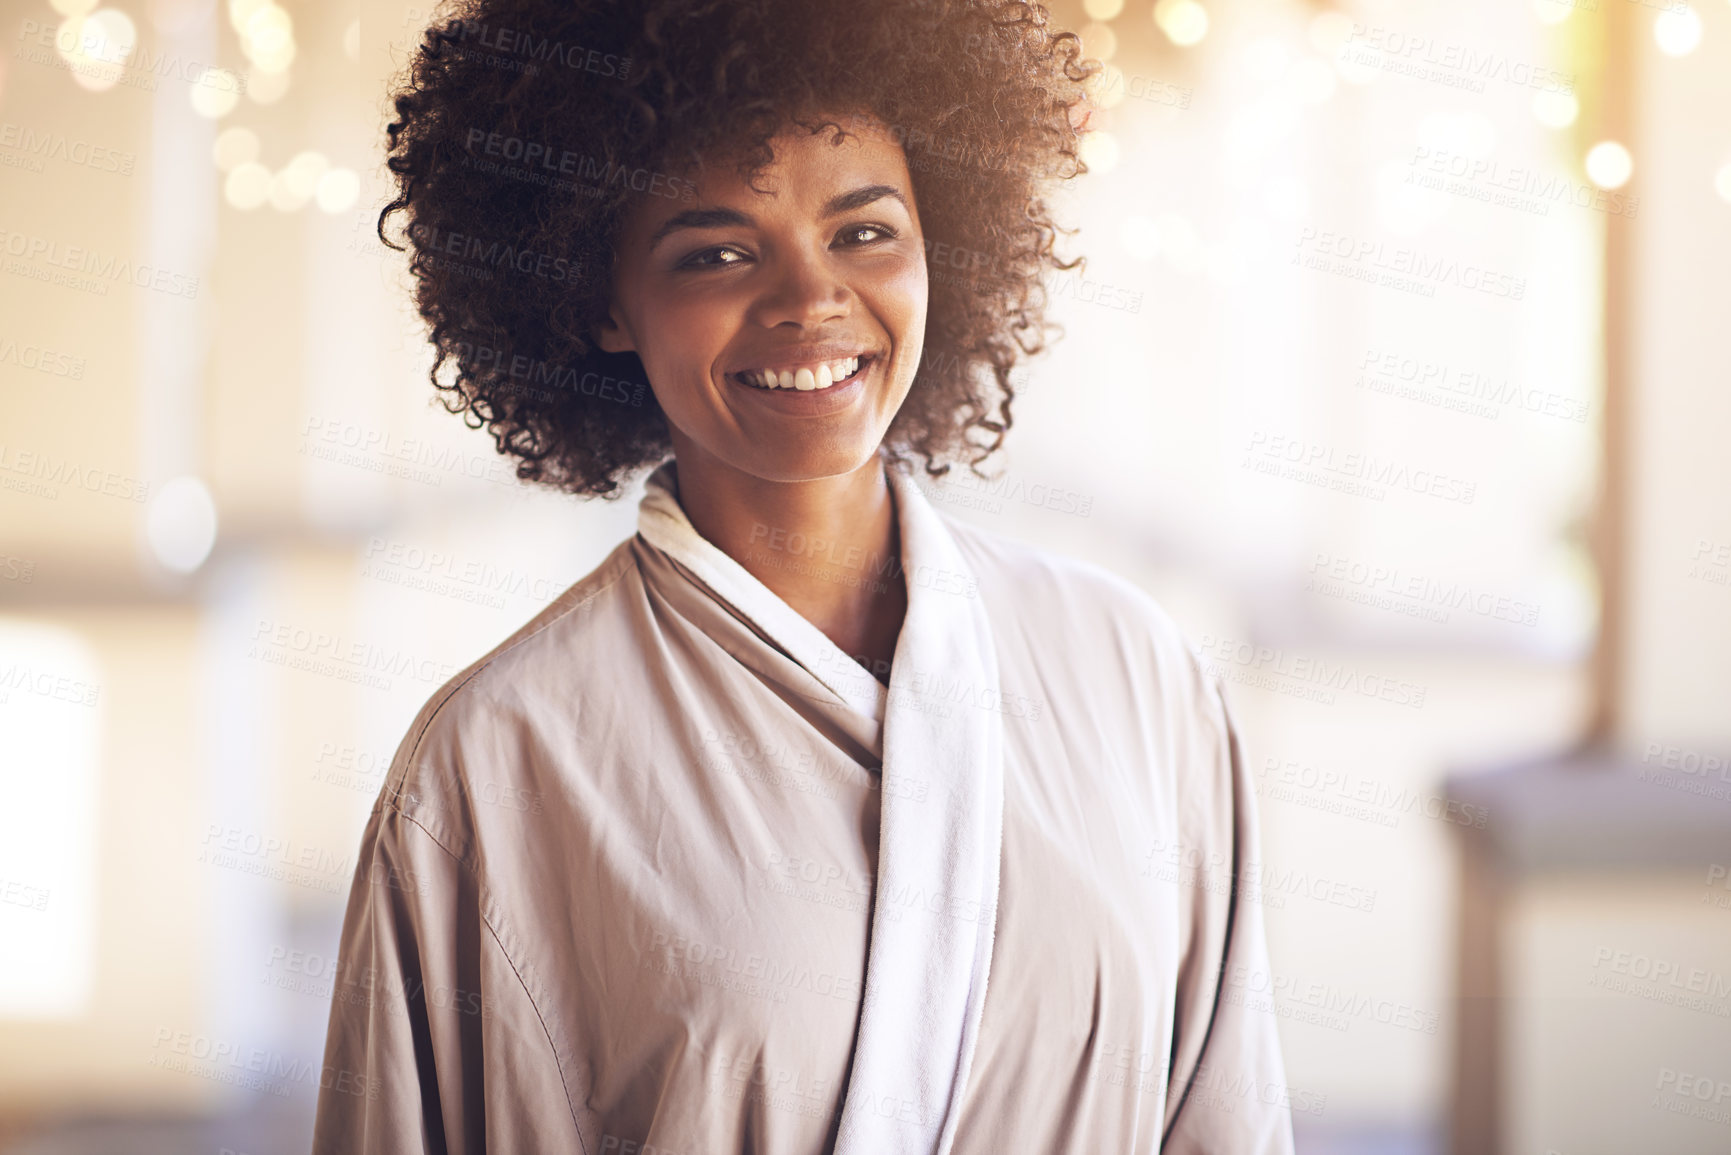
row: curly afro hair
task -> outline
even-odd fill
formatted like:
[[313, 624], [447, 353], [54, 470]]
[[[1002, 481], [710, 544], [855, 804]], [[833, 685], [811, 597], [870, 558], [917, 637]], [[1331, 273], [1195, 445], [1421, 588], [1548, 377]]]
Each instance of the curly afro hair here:
[[499, 452], [516, 457], [518, 477], [582, 495], [618, 496], [631, 472], [664, 459], [672, 443], [636, 354], [608, 354], [593, 343], [594, 326], [608, 314], [614, 238], [637, 197], [692, 197], [688, 179], [703, 157], [734, 156], [748, 180], [774, 160], [770, 140], [797, 125], [841, 139], [864, 122], [888, 128], [907, 154], [927, 246], [930, 286], [925, 351], [911, 391], [886, 436], [885, 450], [899, 461], [918, 454], [933, 477], [962, 462], [975, 469], [1000, 446], [1011, 424], [1012, 370], [1047, 341], [1045, 276], [1074, 266], [1054, 253], [1057, 229], [1043, 195], [1050, 184], [1086, 170], [1076, 154], [1088, 80], [1098, 69], [1039, 4], [991, 0], [455, 0], [425, 33], [394, 87], [387, 162], [397, 193], [380, 215], [378, 233], [388, 246], [409, 251], [416, 301], [436, 354], [430, 375], [448, 410], [492, 434]]

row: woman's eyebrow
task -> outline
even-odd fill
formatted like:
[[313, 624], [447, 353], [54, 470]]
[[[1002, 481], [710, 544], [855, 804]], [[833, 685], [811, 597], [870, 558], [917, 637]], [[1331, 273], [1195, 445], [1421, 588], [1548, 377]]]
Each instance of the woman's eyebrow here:
[[901, 203], [905, 209], [909, 207], [906, 199], [900, 191], [892, 186], [877, 184], [862, 187], [833, 197], [823, 206], [822, 215], [826, 218], [854, 211], [883, 198], [892, 198]]
[[688, 209], [676, 214], [663, 223], [650, 238], [648, 248], [652, 250], [667, 236], [682, 229], [706, 229], [753, 225], [753, 220], [749, 216], [736, 210], [725, 208]]

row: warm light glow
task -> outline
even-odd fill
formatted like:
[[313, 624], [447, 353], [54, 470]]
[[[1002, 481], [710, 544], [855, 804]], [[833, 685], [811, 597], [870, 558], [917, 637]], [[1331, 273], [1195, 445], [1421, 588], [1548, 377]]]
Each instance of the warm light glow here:
[[1587, 177], [1596, 185], [1605, 189], [1616, 189], [1626, 184], [1632, 175], [1633, 164], [1631, 155], [1622, 144], [1612, 141], [1603, 141], [1593, 146], [1586, 155], [1585, 166]]
[[1103, 22], [1113, 19], [1121, 13], [1124, 6], [1124, 0], [1084, 0], [1083, 7], [1084, 11], [1090, 19]]
[[1284, 42], [1275, 37], [1267, 36], [1253, 41], [1244, 48], [1240, 57], [1240, 64], [1245, 74], [1253, 81], [1267, 83], [1283, 76], [1287, 68], [1288, 50]]
[[59, 14], [65, 17], [84, 16], [95, 10], [100, 0], [50, 0], [50, 6]]
[[185, 574], [195, 572], [208, 557], [216, 540], [217, 516], [214, 500], [203, 481], [193, 476], [182, 476], [165, 483], [150, 503], [147, 516], [147, 539], [153, 555], [160, 565], [173, 572]]
[[1579, 113], [1579, 102], [1572, 92], [1556, 91], [1536, 93], [1532, 103], [1532, 112], [1541, 125], [1555, 129], [1566, 128], [1574, 123]]
[[1308, 190], [1304, 183], [1294, 175], [1284, 174], [1271, 178], [1263, 191], [1262, 204], [1270, 214], [1282, 220], [1299, 221], [1309, 212], [1310, 200]]
[[1152, 219], [1138, 215], [1130, 215], [1121, 222], [1119, 230], [1119, 242], [1127, 255], [1139, 261], [1151, 261], [1158, 255], [1160, 247], [1160, 235], [1158, 227]]
[[1119, 160], [1120, 148], [1118, 141], [1110, 133], [1103, 131], [1095, 131], [1082, 136], [1078, 146], [1078, 154], [1091, 172], [1099, 174], [1109, 173], [1115, 169]]
[[11, 683], [0, 704], [0, 874], [8, 895], [0, 910], [0, 1015], [8, 1020], [70, 1018], [88, 1013], [95, 967], [97, 832], [103, 825], [96, 798], [103, 715], [115, 692], [91, 647], [71, 629], [13, 617], [0, 617], [0, 669], [36, 676]]
[[1088, 81], [1088, 89], [1091, 100], [1096, 107], [1103, 109], [1109, 109], [1121, 103], [1126, 96], [1126, 83], [1122, 70], [1114, 65], [1106, 64], [1101, 71]]
[[1337, 87], [1336, 73], [1325, 62], [1314, 57], [1308, 57], [1295, 63], [1289, 71], [1285, 80], [1293, 96], [1304, 104], [1318, 105], [1328, 102]]
[[270, 171], [261, 164], [254, 161], [242, 163], [230, 171], [224, 183], [224, 198], [232, 207], [245, 211], [257, 209], [269, 199], [273, 183], [273, 177]]
[[1432, 113], [1421, 120], [1417, 130], [1417, 143], [1435, 153], [1448, 153], [1479, 159], [1489, 159], [1495, 150], [1498, 138], [1495, 124], [1484, 114], [1474, 111]]
[[1731, 161], [1720, 166], [1716, 172], [1714, 180], [1714, 186], [1717, 193], [1724, 201], [1731, 202]]
[[273, 0], [229, 0], [228, 10], [231, 27], [239, 34], [243, 34], [248, 22], [259, 10], [272, 5]]
[[60, 24], [55, 37], [56, 48], [68, 67], [69, 74], [75, 83], [89, 91], [100, 92], [112, 88], [124, 74], [125, 64], [136, 43], [136, 28], [130, 17], [117, 9], [100, 9], [86, 16], [71, 16]]
[[236, 126], [224, 130], [217, 137], [213, 146], [213, 159], [219, 171], [228, 172], [242, 164], [257, 160], [261, 150], [259, 138], [251, 129]]
[[1691, 53], [1700, 43], [1702, 36], [1702, 25], [1698, 13], [1688, 4], [1661, 12], [1655, 20], [1653, 30], [1655, 42], [1661, 51], [1670, 56], [1679, 57]]
[[1330, 10], [1319, 13], [1310, 20], [1308, 27], [1308, 38], [1313, 48], [1325, 57], [1336, 58], [1352, 36], [1353, 22], [1340, 12]]
[[1446, 193], [1424, 187], [1409, 180], [1413, 171], [1407, 163], [1391, 160], [1378, 169], [1375, 178], [1375, 214], [1378, 225], [1389, 233], [1401, 236], [1413, 236], [1423, 232], [1446, 216], [1449, 208], [1449, 198]]
[[247, 73], [246, 91], [249, 98], [257, 104], [268, 105], [276, 103], [286, 95], [290, 87], [291, 72], [287, 71], [266, 71], [256, 66]]
[[1094, 22], [1083, 27], [1079, 34], [1086, 55], [1102, 61], [1110, 60], [1117, 51], [1117, 36], [1110, 27], [1102, 23]]
[[217, 119], [232, 111], [238, 105], [240, 82], [235, 74], [224, 69], [207, 68], [200, 74], [200, 78], [189, 88], [189, 99], [194, 110], [198, 115], [211, 119]]
[[358, 61], [360, 57], [361, 39], [361, 22], [357, 19], [349, 24], [345, 30], [342, 42], [344, 54], [350, 61]]
[[1155, 222], [1159, 238], [1159, 246], [1169, 266], [1182, 273], [1201, 274], [1207, 267], [1208, 255], [1197, 226], [1182, 214], [1168, 212], [1160, 215]]
[[1559, 24], [1568, 19], [1574, 7], [1573, 0], [1533, 0], [1533, 8], [1538, 19], [1544, 24], [1553, 25]]
[[273, 3], [266, 3], [253, 10], [239, 29], [244, 54], [257, 68], [267, 72], [283, 72], [292, 64], [296, 53], [292, 19], [288, 11]]
[[329, 160], [320, 153], [309, 150], [297, 154], [283, 170], [280, 175], [286, 182], [290, 192], [303, 203], [311, 197], [320, 179], [330, 168]]
[[318, 206], [322, 211], [332, 214], [338, 214], [351, 209], [359, 198], [360, 184], [358, 174], [346, 168], [333, 168], [320, 177], [313, 195]]
[[1365, 85], [1371, 83], [1379, 73], [1374, 52], [1369, 62], [1355, 59], [1351, 44], [1354, 27], [1354, 22], [1339, 12], [1325, 11], [1312, 18], [1308, 27], [1308, 35], [1313, 48], [1325, 59], [1331, 62], [1340, 79], [1354, 85]]
[[1153, 12], [1154, 21], [1171, 42], [1180, 47], [1188, 47], [1200, 42], [1208, 32], [1209, 20], [1206, 9], [1194, 0], [1157, 0]]

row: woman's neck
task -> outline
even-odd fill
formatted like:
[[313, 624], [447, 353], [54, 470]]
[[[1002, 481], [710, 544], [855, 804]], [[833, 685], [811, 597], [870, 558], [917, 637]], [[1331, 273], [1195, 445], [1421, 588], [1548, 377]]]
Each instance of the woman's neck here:
[[735, 469], [676, 439], [677, 498], [696, 531], [723, 551], [885, 683], [907, 605], [894, 496], [877, 455], [852, 473], [800, 482], [770, 482]]

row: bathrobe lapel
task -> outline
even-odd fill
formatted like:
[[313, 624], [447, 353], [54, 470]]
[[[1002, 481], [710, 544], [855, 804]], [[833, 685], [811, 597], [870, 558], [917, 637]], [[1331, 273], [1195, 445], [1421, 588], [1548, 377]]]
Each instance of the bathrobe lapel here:
[[859, 1031], [843, 1106], [836, 1155], [945, 1155], [950, 1148], [977, 1039], [991, 958], [999, 876], [1003, 805], [1003, 737], [996, 653], [981, 599], [957, 597], [945, 590], [974, 584], [970, 568], [946, 527], [911, 480], [891, 468], [909, 605], [886, 689], [818, 630], [719, 548], [698, 535], [673, 496], [671, 469], [665, 466], [652, 476], [640, 511], [639, 534], [692, 584], [724, 606], [735, 624], [711, 622], [718, 640], [757, 673], [794, 690], [814, 723], [840, 725], [881, 760], [881, 809], [877, 874]]

